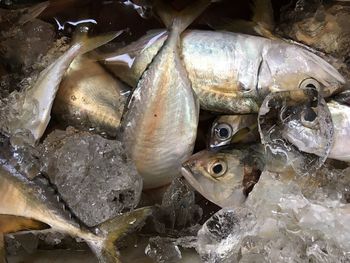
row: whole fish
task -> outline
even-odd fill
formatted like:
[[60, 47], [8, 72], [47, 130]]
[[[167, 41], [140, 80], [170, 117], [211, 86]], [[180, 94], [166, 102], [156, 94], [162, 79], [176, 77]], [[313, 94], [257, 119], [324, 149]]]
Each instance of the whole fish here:
[[190, 156], [193, 150], [196, 136], [199, 114], [199, 105], [196, 97], [191, 87], [191, 83], [181, 60], [179, 49], [181, 33], [204, 9], [210, 2], [206, 0], [199, 0], [193, 5], [178, 13], [174, 13], [170, 7], [163, 7], [161, 2], [158, 2], [159, 15], [170, 31], [169, 36], [159, 49], [148, 67], [143, 69], [142, 76], [135, 89], [126, 108], [126, 113], [123, 117], [122, 124], [124, 141], [130, 157], [134, 162], [139, 173], [144, 178], [144, 189], [154, 188], [166, 185], [176, 176], [180, 174], [182, 162]]
[[[120, 262], [113, 243], [123, 234], [128, 230], [132, 229], [141, 223], [151, 212], [151, 208], [141, 208], [109, 220], [93, 229], [88, 229], [80, 225], [71, 218], [70, 215], [66, 214], [62, 208], [62, 203], [58, 202], [58, 198], [50, 188], [41, 178], [37, 177], [32, 181], [28, 180], [25, 176], [17, 172], [15, 168], [6, 160], [0, 157], [0, 190], [1, 194], [0, 203], [0, 216], [5, 215], [25, 218], [41, 222], [52, 228], [53, 230], [84, 239], [96, 255], [100, 262]], [[15, 227], [12, 226], [10, 230], [20, 230], [21, 226]], [[6, 226], [1, 225], [2, 234], [6, 231]], [[14, 222], [8, 221], [0, 221], [0, 222], [11, 224]], [[27, 223], [23, 226], [24, 230], [28, 225]]]
[[[293, 45], [281, 40], [274, 40], [261, 37], [229, 32], [223, 32], [188, 30], [182, 34], [179, 52], [193, 88], [198, 97], [202, 108], [211, 111], [229, 114], [236, 114], [257, 113], [264, 96], [273, 91], [290, 90], [309, 85], [315, 80], [320, 84], [323, 90], [323, 95], [327, 97], [341, 89], [345, 82], [343, 76], [332, 66], [321, 58], [301, 47]], [[102, 55], [101, 59], [112, 72], [131, 86], [135, 87], [143, 73], [153, 60], [167, 38], [168, 32], [153, 32], [137, 41], [111, 54]]]
[[66, 125], [70, 125], [82, 129], [92, 129], [96, 132], [115, 137], [120, 124], [122, 112], [129, 93], [127, 86], [113, 77], [97, 62], [93, 61], [86, 57], [80, 56], [73, 61], [65, 74], [60, 85], [54, 102], [52, 111], [55, 118], [63, 121]]
[[224, 150], [217, 152], [213, 152], [205, 150], [197, 153], [190, 157], [187, 161], [183, 163], [182, 170], [182, 174], [193, 187], [206, 198], [212, 202], [222, 207], [235, 206], [241, 205], [245, 200], [248, 194], [258, 180], [265, 163], [263, 152], [257, 145], [243, 150]]
[[[42, 136], [49, 122], [51, 110], [58, 88], [63, 76], [71, 63], [77, 56], [92, 50], [110, 41], [120, 34], [122, 32], [112, 33], [88, 39], [84, 41], [73, 44], [65, 53], [49, 66], [41, 72], [36, 81], [32, 86], [26, 89], [22, 93], [14, 92], [9, 98], [5, 112], [4, 120], [5, 124], [2, 128], [6, 132], [11, 135], [14, 135], [20, 132], [29, 132], [24, 137], [25, 140], [33, 144], [35, 144]], [[6, 111], [10, 114], [6, 115]]]
[[248, 143], [255, 142], [259, 140], [258, 124], [257, 115], [250, 114], [252, 115], [224, 115], [219, 117], [213, 122], [210, 136], [209, 147], [213, 149], [220, 147], [226, 146], [237, 143]]
[[[327, 103], [331, 116], [334, 128], [333, 138], [333, 142], [330, 148], [330, 151], [327, 158], [335, 159], [348, 162], [350, 161], [350, 150], [347, 146], [350, 141], [350, 108], [348, 105], [344, 105], [333, 100]], [[322, 156], [322, 152], [319, 151], [322, 146], [320, 143], [320, 136], [317, 131], [306, 125], [299, 125], [292, 128], [286, 128], [284, 132], [284, 137], [291, 143], [297, 147], [302, 151]]]

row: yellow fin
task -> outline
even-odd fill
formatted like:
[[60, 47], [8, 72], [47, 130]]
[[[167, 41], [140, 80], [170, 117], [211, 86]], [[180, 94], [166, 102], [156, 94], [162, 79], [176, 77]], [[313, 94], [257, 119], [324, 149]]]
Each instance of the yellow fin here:
[[121, 31], [117, 31], [99, 35], [93, 37], [89, 37], [86, 35], [88, 34], [77, 37], [76, 42], [82, 45], [82, 48], [81, 48], [79, 53], [82, 54], [86, 53], [95, 49], [111, 41], [115, 38], [119, 36], [125, 30], [119, 30]]
[[264, 31], [268, 31], [273, 32], [273, 31], [275, 27], [274, 20], [273, 8], [272, 7], [271, 0], [255, 0], [253, 4], [253, 14], [252, 21], [258, 26], [264, 28]]
[[163, 0], [157, 0], [155, 5], [156, 11], [167, 28], [169, 29], [176, 24], [180, 32], [184, 31], [209, 5], [212, 2], [209, 0], [198, 0], [193, 3], [187, 7], [183, 10], [179, 12], [175, 10], [167, 3]]
[[145, 221], [147, 217], [151, 215], [152, 211], [152, 207], [144, 207], [121, 215], [111, 219], [103, 223], [96, 227], [98, 233], [105, 237], [102, 246], [93, 242], [88, 242], [89, 245], [99, 259], [99, 262], [112, 263], [119, 263], [120, 261], [114, 244], [116, 241], [127, 233], [141, 226]]
[[41, 230], [50, 228], [47, 224], [28, 218], [9, 215], [0, 215], [0, 232], [3, 233], [11, 233], [28, 230]]

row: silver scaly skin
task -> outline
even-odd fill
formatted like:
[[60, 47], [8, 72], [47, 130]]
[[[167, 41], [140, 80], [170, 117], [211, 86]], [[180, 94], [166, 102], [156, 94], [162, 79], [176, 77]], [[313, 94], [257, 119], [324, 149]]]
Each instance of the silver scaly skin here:
[[168, 25], [170, 31], [169, 36], [154, 58], [152, 62], [142, 75], [131, 97], [122, 121], [124, 142], [131, 158], [134, 162], [139, 173], [144, 178], [144, 189], [148, 189], [160, 187], [170, 183], [173, 178], [180, 174], [181, 165], [192, 153], [194, 146], [199, 118], [199, 107], [198, 100], [191, 87], [191, 83], [182, 62], [179, 50], [180, 34], [206, 6], [209, 2], [205, 0], [200, 0], [195, 3], [198, 7], [190, 12], [192, 6], [178, 14], [173, 15], [170, 21], [166, 21], [163, 14], [164, 23]]
[[[232, 114], [257, 113], [263, 98], [272, 91], [291, 90], [299, 87], [309, 79], [314, 79], [318, 81], [323, 89], [323, 96], [328, 96], [340, 90], [346, 81], [335, 68], [321, 58], [301, 47], [287, 43], [281, 40], [273, 40], [265, 38], [237, 33], [193, 30], [188, 30], [181, 35], [180, 54], [193, 88], [199, 99], [202, 108], [207, 110]], [[142, 74], [159, 50], [166, 39], [167, 32], [154, 32], [123, 48], [114, 53], [102, 55], [101, 59], [112, 72], [131, 86], [135, 87]], [[125, 55], [130, 59], [125, 61]]]

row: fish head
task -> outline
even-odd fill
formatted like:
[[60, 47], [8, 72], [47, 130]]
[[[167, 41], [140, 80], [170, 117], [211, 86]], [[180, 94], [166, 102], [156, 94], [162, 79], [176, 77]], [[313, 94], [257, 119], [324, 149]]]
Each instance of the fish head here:
[[206, 198], [212, 202], [222, 207], [233, 206], [242, 204], [245, 200], [247, 195], [247, 188], [251, 187], [251, 178], [248, 177], [253, 173], [253, 169], [249, 169], [245, 163], [246, 153], [236, 150], [224, 152], [213, 152], [205, 150], [192, 155], [182, 166], [182, 174], [193, 187]]
[[310, 88], [287, 91], [276, 92], [268, 95], [263, 102], [259, 112], [259, 129], [262, 143], [265, 145], [267, 166], [270, 171], [280, 172], [293, 168], [297, 175], [306, 175], [311, 174], [319, 169], [328, 157], [333, 141], [333, 137], [334, 129], [331, 114], [326, 102], [323, 97], [316, 89]]
[[[258, 136], [257, 129], [257, 115], [224, 115], [217, 118], [213, 123], [211, 130], [209, 145], [210, 149], [215, 149], [219, 147], [227, 146], [234, 143], [247, 143], [252, 142], [256, 140]], [[253, 129], [257, 130], [255, 134], [254, 133]]]
[[345, 78], [339, 73], [337, 69], [320, 57], [302, 47], [285, 43], [280, 43], [269, 49], [265, 55], [260, 67], [259, 86], [265, 86], [269, 87], [267, 93], [272, 92], [290, 90], [307, 87], [315, 88], [320, 91], [322, 96], [327, 97], [342, 90], [346, 82]]

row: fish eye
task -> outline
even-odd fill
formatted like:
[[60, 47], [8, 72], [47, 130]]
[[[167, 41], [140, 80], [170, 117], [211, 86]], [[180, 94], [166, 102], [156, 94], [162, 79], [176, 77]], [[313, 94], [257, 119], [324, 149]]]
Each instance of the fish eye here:
[[299, 86], [301, 89], [310, 88], [318, 90], [320, 89], [320, 83], [316, 80], [312, 78], [308, 78], [306, 79], [305, 79], [301, 82]]
[[308, 108], [304, 109], [301, 115], [301, 123], [306, 127], [310, 128], [314, 128], [317, 126], [318, 122], [317, 115], [315, 111], [311, 108]]
[[220, 123], [222, 124], [217, 125], [215, 129], [215, 133], [218, 138], [222, 140], [226, 140], [232, 137], [232, 129], [230, 125], [224, 123]]
[[223, 160], [218, 160], [210, 165], [209, 169], [209, 173], [210, 173], [212, 177], [217, 178], [222, 176], [226, 173], [227, 169], [227, 167], [226, 162], [222, 161]]

